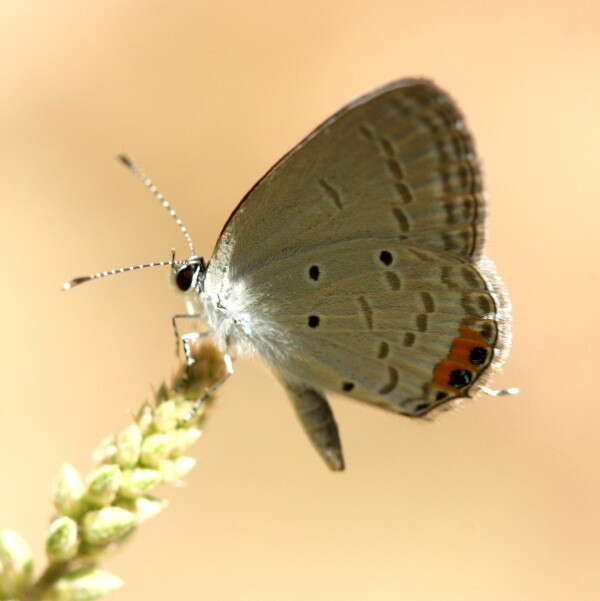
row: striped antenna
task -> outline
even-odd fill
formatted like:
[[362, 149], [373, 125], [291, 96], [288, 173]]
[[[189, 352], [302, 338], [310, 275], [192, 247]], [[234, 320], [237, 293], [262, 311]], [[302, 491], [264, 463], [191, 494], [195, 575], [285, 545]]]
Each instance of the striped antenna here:
[[170, 203], [158, 189], [151, 179], [147, 176], [144, 173], [130, 158], [123, 154], [119, 154], [118, 159], [134, 173], [150, 191], [153, 195], [162, 205], [173, 218], [179, 229], [185, 238], [192, 256], [197, 256], [192, 239], [187, 228], [178, 216]]
[[162, 261], [154, 262], [132, 266], [124, 267], [85, 276], [77, 277], [63, 284], [63, 289], [68, 290], [76, 286], [91, 280], [103, 278], [108, 276], [127, 272], [146, 268], [150, 267], [182, 264], [182, 262], [180, 261], [169, 260], [171, 261]]

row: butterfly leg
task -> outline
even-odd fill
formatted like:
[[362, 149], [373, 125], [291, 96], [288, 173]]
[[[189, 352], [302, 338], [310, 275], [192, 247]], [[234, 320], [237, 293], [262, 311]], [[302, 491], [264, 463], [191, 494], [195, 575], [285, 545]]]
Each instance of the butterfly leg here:
[[198, 319], [202, 317], [200, 314], [184, 314], [177, 314], [173, 315], [171, 320], [175, 339], [175, 354], [179, 356], [179, 348], [181, 343], [182, 345], [187, 365], [192, 365], [194, 361], [191, 355], [190, 344], [200, 338], [208, 335], [207, 332], [198, 333], [194, 332], [188, 334], [180, 335], [177, 325], [177, 320], [186, 319]]
[[208, 331], [204, 332], [193, 332], [182, 335], [181, 338], [182, 345], [186, 363], [187, 366], [192, 366], [195, 362], [191, 348], [193, 344], [197, 342], [200, 339], [209, 336], [210, 333]]
[[319, 392], [304, 384], [293, 383], [282, 380], [302, 425], [311, 442], [331, 470], [339, 471], [344, 470], [344, 462], [339, 431], [332, 411], [325, 396]]

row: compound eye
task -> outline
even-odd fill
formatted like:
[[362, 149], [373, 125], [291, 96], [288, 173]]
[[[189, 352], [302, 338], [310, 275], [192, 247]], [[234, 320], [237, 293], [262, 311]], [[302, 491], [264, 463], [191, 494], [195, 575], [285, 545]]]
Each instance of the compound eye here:
[[194, 275], [199, 266], [195, 265], [187, 265], [178, 270], [175, 276], [175, 282], [179, 290], [183, 292], [189, 290], [191, 286], [193, 281]]

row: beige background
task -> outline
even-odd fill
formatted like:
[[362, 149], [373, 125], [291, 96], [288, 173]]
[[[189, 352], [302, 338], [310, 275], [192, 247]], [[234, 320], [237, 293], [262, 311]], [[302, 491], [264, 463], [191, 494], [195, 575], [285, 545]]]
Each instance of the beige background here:
[[424, 75], [434, 78], [461, 102], [485, 162], [493, 219], [489, 248], [510, 288], [515, 309], [515, 350], [497, 386], [522, 386], [520, 397], [480, 400], [424, 426], [341, 398], [333, 398], [349, 467], [345, 474], [329, 474], [306, 442], [277, 383], [257, 360], [242, 361], [222, 394], [209, 431], [194, 451], [200, 462], [184, 489], [166, 490], [172, 507], [145, 527], [108, 566], [128, 582], [113, 599], [244, 601], [427, 601], [591, 601], [600, 598], [600, 523], [598, 339], [598, 265], [600, 90], [600, 12], [593, 2], [348, 1], [316, 2], [53, 2], [4, 2], [1, 9], [0, 61], [2, 329], [1, 473], [0, 524], [22, 530], [43, 559], [43, 534], [49, 515], [49, 482], [63, 460], [88, 470], [90, 450], [100, 438], [128, 423], [128, 415], [175, 366], [169, 316], [182, 308], [161, 269], [118, 277], [63, 294], [59, 286], [67, 277], [140, 261], [168, 258], [171, 246], [186, 249], [172, 223], [132, 176], [113, 159], [125, 149], [147, 169], [186, 219], [201, 251], [209, 255], [224, 220], [253, 181], [318, 122], [356, 96], [399, 76]]

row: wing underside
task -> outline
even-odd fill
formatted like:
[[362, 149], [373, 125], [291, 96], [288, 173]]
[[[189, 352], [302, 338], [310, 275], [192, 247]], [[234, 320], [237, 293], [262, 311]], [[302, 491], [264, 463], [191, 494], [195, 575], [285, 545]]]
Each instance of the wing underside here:
[[276, 164], [251, 190], [231, 216], [220, 237], [205, 280], [205, 292], [224, 307], [250, 344], [291, 382], [306, 382], [316, 389], [334, 391], [408, 415], [423, 415], [435, 406], [470, 393], [498, 362], [508, 345], [508, 302], [503, 298], [492, 267], [482, 269], [479, 259], [484, 239], [485, 208], [481, 172], [471, 136], [454, 101], [430, 81], [402, 79], [353, 102], [327, 120]]

